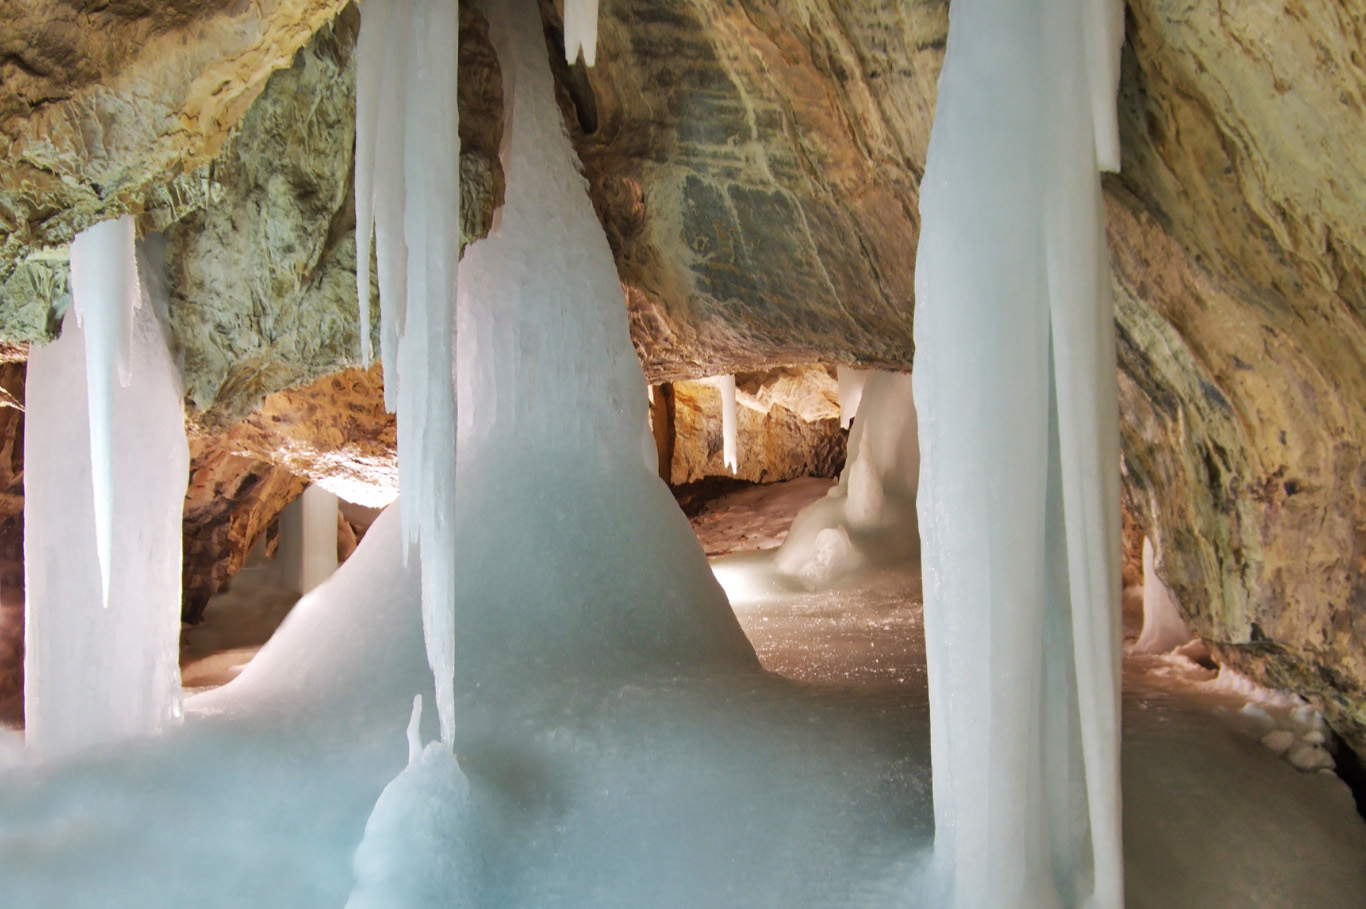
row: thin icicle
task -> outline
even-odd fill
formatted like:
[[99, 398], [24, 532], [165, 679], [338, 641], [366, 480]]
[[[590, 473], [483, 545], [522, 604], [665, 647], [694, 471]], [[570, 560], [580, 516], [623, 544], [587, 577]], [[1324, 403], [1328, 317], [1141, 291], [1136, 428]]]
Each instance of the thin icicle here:
[[[357, 173], [359, 194], [363, 151], [373, 147], [373, 167], [365, 172], [370, 185], [380, 289], [381, 353], [385, 367], [385, 406], [397, 412], [400, 501], [404, 559], [414, 545], [420, 554], [423, 580], [423, 619], [428, 658], [436, 680], [436, 703], [443, 741], [450, 746], [454, 732], [454, 502], [456, 410], [453, 379], [454, 308], [459, 241], [459, 144], [457, 93], [458, 6], [441, 0], [366, 0], [362, 37], [368, 57], [360, 73], [360, 97], [376, 99], [376, 112], [358, 103]], [[366, 40], [365, 28], [376, 29]]]
[[130, 380], [129, 365], [134, 313], [142, 303], [136, 263], [134, 224], [130, 215], [118, 219], [102, 222], [78, 234], [71, 245], [73, 304], [78, 324], [84, 330], [96, 544], [102, 585], [102, 606], [109, 604], [114, 512], [112, 503], [114, 462], [113, 435], [114, 382], [126, 388]]
[[370, 329], [370, 264], [375, 216], [375, 169], [381, 114], [380, 97], [389, 39], [389, 5], [387, 0], [368, 0], [363, 11], [364, 25], [357, 38], [356, 158], [355, 162], [356, 256], [359, 328], [363, 364], [368, 368], [373, 357]]
[[722, 405], [723, 456], [724, 465], [733, 473], [738, 469], [736, 383], [735, 376], [732, 374], [721, 377], [719, 385]]

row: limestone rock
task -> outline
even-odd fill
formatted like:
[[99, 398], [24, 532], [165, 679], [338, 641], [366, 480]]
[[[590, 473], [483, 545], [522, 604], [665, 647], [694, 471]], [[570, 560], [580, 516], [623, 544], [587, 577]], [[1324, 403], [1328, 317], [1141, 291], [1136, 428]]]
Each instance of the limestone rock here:
[[[824, 367], [784, 368], [760, 374], [737, 374], [737, 423], [738, 479], [767, 483], [807, 476], [829, 477], [837, 475], [844, 461], [848, 433], [840, 428], [837, 389], [834, 379]], [[675, 429], [671, 480], [676, 486], [709, 477], [732, 476], [723, 464], [720, 393], [716, 385], [702, 380], [674, 383]]]

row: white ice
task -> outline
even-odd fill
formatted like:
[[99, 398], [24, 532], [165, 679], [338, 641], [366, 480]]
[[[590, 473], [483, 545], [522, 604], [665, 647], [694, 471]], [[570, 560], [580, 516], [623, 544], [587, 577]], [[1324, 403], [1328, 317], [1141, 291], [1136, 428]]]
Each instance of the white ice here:
[[564, 37], [566, 61], [571, 65], [575, 63], [581, 52], [586, 66], [591, 67], [595, 65], [597, 37], [599, 0], [564, 0]]
[[1113, 120], [1115, 32], [1092, 26], [1098, 13], [1110, 24], [1114, 4], [1067, 0], [1022, 4], [1000, 0], [968, 0], [954, 4], [921, 198], [922, 227], [917, 254], [915, 395], [921, 422], [922, 473], [919, 494], [932, 726], [937, 859], [952, 906], [1123, 904], [1119, 793], [1118, 448], [1114, 329], [1098, 170], [1116, 162], [1098, 157], [1097, 138]]
[[721, 377], [718, 384], [721, 398], [722, 416], [723, 460], [724, 466], [734, 474], [738, 468], [738, 420], [736, 394], [736, 381], [733, 373]]
[[[459, 255], [458, 8], [440, 0], [369, 0], [364, 7], [359, 51], [357, 143], [357, 218], [373, 216], [380, 275], [381, 349], [386, 369], [386, 403], [397, 412], [400, 503], [406, 546], [424, 552], [423, 611], [429, 660], [436, 680], [436, 706], [444, 743], [451, 745], [454, 733], [454, 573], [456, 417], [453, 356], [456, 271]], [[366, 275], [357, 274], [363, 317], [368, 319], [368, 265]], [[366, 246], [357, 259], [368, 259], [368, 226], [357, 235]]]
[[853, 419], [857, 412], [863, 390], [869, 371], [843, 366], [837, 366], [837, 376], [840, 412], [840, 424], [842, 428], [849, 428]]
[[89, 436], [95, 519], [95, 537], [101, 581], [102, 604], [108, 606], [110, 585], [112, 536], [114, 531], [113, 492], [113, 403], [115, 386], [127, 387], [130, 380], [130, 350], [135, 312], [142, 302], [135, 256], [133, 218], [129, 215], [99, 223], [76, 235], [71, 247], [72, 306], [85, 339]]
[[311, 485], [282, 511], [279, 518], [279, 547], [276, 558], [284, 584], [302, 594], [310, 591], [333, 573], [338, 565], [337, 535], [338, 525], [338, 498], [320, 486]]
[[[145, 286], [150, 302], [133, 309], [124, 298], [133, 265], [124, 266], [122, 241], [94, 247], [105, 258], [92, 257], [88, 231], [78, 245], [79, 293], [84, 293], [84, 328], [69, 311], [59, 340], [29, 351], [25, 435], [25, 704], [27, 745], [44, 756], [64, 754], [92, 745], [156, 732], [179, 717], [178, 641], [180, 622], [182, 508], [189, 473], [179, 370], [171, 355], [165, 324], [165, 291], [157, 267], [144, 258]], [[107, 555], [99, 549], [101, 519], [113, 515]], [[131, 337], [124, 346], [125, 328], [109, 307], [132, 317]], [[96, 275], [104, 295], [87, 294]], [[94, 478], [103, 470], [106, 488], [97, 489]], [[109, 434], [96, 445], [90, 441], [96, 431]], [[88, 419], [87, 409], [104, 411], [98, 420]], [[105, 334], [97, 343], [87, 336], [96, 330]], [[129, 380], [126, 385], [115, 380], [115, 369]], [[118, 224], [114, 236], [131, 239]]]
[[1156, 573], [1154, 549], [1151, 540], [1145, 536], [1143, 543], [1142, 558], [1144, 575], [1143, 586], [1143, 625], [1141, 633], [1134, 647], [1138, 652], [1159, 653], [1169, 651], [1189, 641], [1191, 636], [1181, 616], [1179, 608], [1169, 590]]

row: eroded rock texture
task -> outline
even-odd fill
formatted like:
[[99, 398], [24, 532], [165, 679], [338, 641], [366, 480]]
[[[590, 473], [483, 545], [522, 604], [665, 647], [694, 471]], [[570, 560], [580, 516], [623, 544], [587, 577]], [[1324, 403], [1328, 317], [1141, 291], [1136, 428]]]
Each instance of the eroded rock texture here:
[[626, 289], [635, 341], [651, 380], [674, 380], [824, 358], [903, 368], [911, 364], [914, 243], [918, 232], [918, 177], [922, 173], [947, 24], [947, 4], [941, 0], [802, 3], [709, 0], [621, 0], [602, 5], [598, 66], [560, 71], [569, 123]]

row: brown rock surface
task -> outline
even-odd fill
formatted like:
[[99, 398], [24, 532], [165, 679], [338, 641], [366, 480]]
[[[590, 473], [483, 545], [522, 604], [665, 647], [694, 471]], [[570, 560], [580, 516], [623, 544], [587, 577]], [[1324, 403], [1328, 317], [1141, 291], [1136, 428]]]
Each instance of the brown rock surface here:
[[723, 464], [720, 391], [709, 381], [675, 382], [675, 430], [671, 482], [677, 486], [710, 477], [730, 477], [760, 483], [771, 483], [805, 476], [826, 477], [836, 476], [844, 461], [848, 434], [839, 427], [839, 409], [836, 382], [823, 366], [783, 368], [760, 374], [737, 374], [737, 470], [733, 475]]

